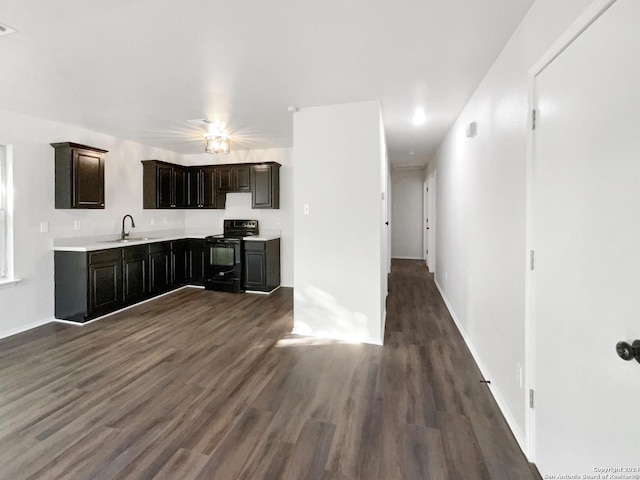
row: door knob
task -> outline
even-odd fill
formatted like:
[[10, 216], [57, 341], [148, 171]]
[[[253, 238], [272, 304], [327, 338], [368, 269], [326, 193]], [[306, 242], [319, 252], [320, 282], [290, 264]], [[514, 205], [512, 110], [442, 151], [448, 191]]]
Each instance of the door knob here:
[[640, 363], [640, 340], [634, 340], [632, 344], [622, 341], [618, 342], [616, 346], [616, 351], [619, 357], [627, 361], [634, 359]]

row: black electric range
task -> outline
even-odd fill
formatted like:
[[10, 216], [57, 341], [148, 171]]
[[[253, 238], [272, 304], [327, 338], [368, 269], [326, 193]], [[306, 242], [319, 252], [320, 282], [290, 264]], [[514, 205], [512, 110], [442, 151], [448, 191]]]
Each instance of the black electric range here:
[[224, 220], [224, 234], [212, 236], [204, 238], [208, 249], [208, 260], [205, 271], [205, 289], [237, 293], [244, 292], [243, 269], [244, 246], [242, 238], [259, 234], [258, 220]]

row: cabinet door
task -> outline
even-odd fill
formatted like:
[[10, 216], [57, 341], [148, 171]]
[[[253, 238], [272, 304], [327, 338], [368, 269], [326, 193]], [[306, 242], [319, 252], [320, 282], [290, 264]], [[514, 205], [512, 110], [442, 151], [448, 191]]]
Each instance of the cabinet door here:
[[247, 250], [245, 253], [245, 288], [266, 288], [266, 257], [264, 251], [253, 251]]
[[172, 285], [181, 285], [185, 283], [188, 275], [187, 260], [188, 242], [184, 241], [181, 241], [172, 242], [172, 250], [171, 254], [172, 264]]
[[174, 180], [173, 182], [174, 198], [175, 196], [173, 205], [177, 208], [185, 208], [188, 204], [188, 179], [187, 172], [183, 169], [175, 166], [174, 171]]
[[204, 185], [204, 200], [203, 204], [204, 208], [208, 208], [225, 209], [225, 192], [221, 191], [217, 188], [219, 172], [219, 168], [210, 167], [203, 169]]
[[233, 178], [234, 190], [247, 192], [251, 191], [251, 176], [250, 174], [251, 170], [250, 166], [238, 166], [233, 168]]
[[157, 208], [171, 208], [173, 204], [174, 169], [171, 166], [157, 165], [157, 189], [156, 193], [157, 197]]
[[152, 253], [149, 258], [150, 274], [150, 293], [153, 295], [167, 291], [171, 285], [171, 257], [170, 252], [171, 251]]
[[216, 183], [218, 190], [223, 191], [230, 191], [234, 190], [233, 181], [233, 166], [222, 166], [220, 167], [216, 167], [217, 172], [217, 183]]
[[204, 280], [207, 257], [204, 242], [200, 241], [190, 241], [187, 256], [187, 282], [193, 284], [203, 284]]
[[72, 208], [104, 208], [104, 155], [86, 150], [73, 150], [73, 199]]
[[252, 194], [252, 208], [279, 208], [279, 184], [278, 169], [269, 165], [254, 165], [251, 172]]
[[204, 203], [204, 171], [199, 168], [193, 168], [188, 170], [188, 208], [202, 208]]
[[110, 312], [119, 308], [121, 304], [121, 260], [105, 263], [98, 263], [89, 265], [89, 317], [96, 317]]
[[123, 260], [123, 300], [125, 304], [132, 304], [146, 299], [149, 295], [149, 282], [147, 281], [148, 263], [148, 256], [138, 257]]

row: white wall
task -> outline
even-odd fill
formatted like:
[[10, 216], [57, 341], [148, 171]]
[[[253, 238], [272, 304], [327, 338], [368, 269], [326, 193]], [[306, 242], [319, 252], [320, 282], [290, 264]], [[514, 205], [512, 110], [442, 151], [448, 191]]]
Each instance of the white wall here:
[[[381, 123], [380, 103], [376, 102], [355, 103], [302, 109], [294, 115], [294, 259], [295, 265], [294, 292], [294, 333], [381, 343], [384, 317], [382, 293], [386, 275], [383, 220], [385, 211], [382, 196], [387, 180], [382, 178], [386, 160]], [[303, 204], [309, 204], [309, 216], [303, 213]]]
[[[441, 146], [430, 169], [437, 168], [437, 251], [436, 280], [487, 378], [491, 380], [491, 388], [520, 443], [524, 438], [526, 394], [519, 384], [518, 367], [525, 367], [525, 282], [526, 260], [525, 225], [526, 199], [526, 161], [528, 101], [528, 70], [589, 4], [591, 0], [538, 0], [534, 4], [466, 106]], [[465, 128], [474, 120], [478, 125], [478, 134], [473, 140], [465, 137]]]
[[[52, 318], [54, 313], [54, 279], [52, 238], [114, 233], [120, 233], [122, 215], [133, 214], [138, 230], [162, 228], [184, 228], [184, 211], [159, 211], [142, 209], [142, 166], [139, 160], [150, 159], [177, 161], [181, 158], [178, 154], [148, 147], [76, 127], [0, 110], [0, 144], [13, 146], [14, 212], [14, 258], [15, 276], [24, 280], [14, 287], [0, 289], [0, 336]], [[70, 141], [109, 150], [105, 160], [105, 210], [54, 210], [54, 150], [49, 143]], [[43, 221], [49, 223], [49, 233], [40, 233], [40, 225]], [[81, 221], [81, 231], [74, 230], [74, 221]]]
[[269, 230], [281, 230], [281, 285], [289, 287], [293, 287], [293, 177], [292, 148], [234, 151], [232, 142], [232, 152], [227, 155], [213, 155], [209, 154], [185, 155], [181, 163], [185, 165], [208, 165], [233, 163], [264, 162], [273, 161], [281, 164], [280, 173], [280, 209], [251, 209], [251, 193], [232, 193], [227, 195], [225, 210], [186, 210], [185, 215], [185, 224], [187, 228], [206, 228], [211, 227], [222, 230], [223, 226], [223, 219], [258, 219], [260, 231]]
[[402, 258], [423, 259], [423, 231], [422, 227], [423, 219], [423, 183], [424, 171], [420, 169], [403, 170], [393, 169], [391, 173], [391, 179], [393, 195], [391, 231], [392, 235], [392, 258]]

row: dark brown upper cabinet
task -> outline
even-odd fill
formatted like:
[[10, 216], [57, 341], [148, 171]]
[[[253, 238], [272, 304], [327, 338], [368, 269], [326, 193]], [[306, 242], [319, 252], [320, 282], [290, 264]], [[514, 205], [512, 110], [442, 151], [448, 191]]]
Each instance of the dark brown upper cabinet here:
[[217, 189], [218, 177], [218, 173], [215, 167], [190, 167], [188, 171], [188, 203], [187, 208], [197, 208], [224, 209], [225, 205], [225, 193], [221, 192]]
[[156, 160], [144, 160], [143, 165], [143, 207], [147, 209], [177, 208], [224, 209], [226, 202], [226, 193], [235, 192], [252, 192], [252, 208], [279, 208], [279, 164], [275, 162], [268, 162], [261, 164], [245, 164], [215, 165], [184, 167]]
[[55, 150], [55, 209], [104, 209], [105, 204], [104, 161], [107, 150], [100, 149], [70, 142], [51, 143]]
[[280, 165], [276, 163], [270, 163], [266, 164], [260, 164], [252, 165], [251, 172], [252, 209], [279, 209], [279, 171]]
[[250, 192], [251, 188], [250, 175], [251, 169], [250, 165], [225, 165], [216, 167], [218, 174], [218, 182], [217, 186], [219, 191], [228, 192]]
[[155, 160], [146, 160], [141, 162], [143, 163], [143, 208], [148, 209], [159, 209], [186, 208], [189, 203], [189, 178], [187, 168], [181, 166]]

